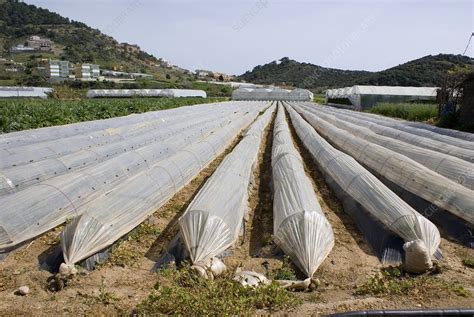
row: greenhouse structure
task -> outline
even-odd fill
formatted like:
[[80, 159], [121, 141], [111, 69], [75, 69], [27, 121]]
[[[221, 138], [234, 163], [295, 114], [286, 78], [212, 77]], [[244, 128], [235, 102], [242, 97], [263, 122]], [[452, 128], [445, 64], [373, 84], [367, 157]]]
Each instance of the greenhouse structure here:
[[313, 98], [313, 94], [311, 91], [304, 89], [300, 89], [288, 90], [276, 87], [260, 88], [245, 88], [241, 87], [233, 92], [232, 97], [233, 100], [268, 100], [291, 101], [311, 101]]
[[87, 98], [117, 98], [140, 97], [164, 97], [168, 98], [183, 97], [199, 97], [206, 98], [207, 96], [206, 92], [202, 90], [184, 89], [95, 89], [87, 91]]
[[39, 98], [46, 99], [49, 94], [53, 92], [53, 88], [43, 87], [22, 87], [14, 86], [10, 87], [2, 86], [0, 89], [0, 98]]
[[354, 85], [356, 86], [333, 89], [326, 90], [326, 103], [339, 104], [347, 104], [358, 110], [369, 108], [380, 102], [403, 102], [423, 100], [435, 100], [436, 98], [438, 87], [412, 87], [390, 86], [368, 86]]

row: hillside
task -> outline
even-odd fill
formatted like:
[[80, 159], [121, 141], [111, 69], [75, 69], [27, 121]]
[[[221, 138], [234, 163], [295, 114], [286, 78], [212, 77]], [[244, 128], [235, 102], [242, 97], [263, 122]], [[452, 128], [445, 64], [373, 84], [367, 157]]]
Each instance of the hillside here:
[[418, 86], [435, 86], [440, 85], [445, 74], [450, 71], [462, 68], [473, 67], [472, 59], [466, 56], [446, 54], [441, 54], [434, 56], [427, 56], [378, 72], [357, 71], [326, 68], [316, 65], [308, 63], [301, 63], [285, 57], [279, 60], [263, 65], [256, 66], [253, 70], [240, 75], [240, 79], [250, 82], [265, 84], [290, 85], [295, 87], [308, 88], [318, 90], [329, 87], [340, 87], [358, 84], [383, 85]]
[[51, 57], [68, 60], [74, 63], [83, 62], [97, 63], [103, 68], [113, 68], [119, 70], [162, 74], [165, 78], [165, 73], [174, 76], [183, 76], [182, 72], [165, 68], [156, 57], [140, 49], [136, 50], [131, 50], [119, 43], [113, 38], [80, 22], [70, 20], [46, 9], [39, 8], [33, 5], [29, 5], [15, 0], [0, 1], [0, 55], [9, 56], [14, 59], [27, 60], [34, 59], [30, 56], [24, 57], [25, 54], [8, 54], [10, 47], [24, 42], [28, 36], [35, 35], [47, 38], [53, 41], [53, 51], [49, 53], [36, 53], [36, 58], [39, 54], [44, 58]]

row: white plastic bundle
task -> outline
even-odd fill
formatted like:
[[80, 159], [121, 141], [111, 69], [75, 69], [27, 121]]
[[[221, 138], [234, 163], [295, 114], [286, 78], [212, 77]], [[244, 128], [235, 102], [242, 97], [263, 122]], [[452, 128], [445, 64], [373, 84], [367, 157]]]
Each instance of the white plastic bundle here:
[[[153, 163], [170, 156], [191, 143], [205, 137], [217, 127], [228, 125], [231, 119], [237, 119], [245, 114], [248, 109], [260, 108], [254, 104], [246, 107], [242, 106], [242, 110], [237, 112], [231, 111], [227, 116], [177, 135], [166, 142], [159, 142], [131, 151], [122, 154], [96, 165], [38, 183], [16, 193], [0, 196], [0, 204], [2, 208], [0, 215], [0, 250], [7, 249], [36, 236], [61, 224], [68, 218], [74, 217], [80, 214], [79, 208], [92, 201], [104, 191], [108, 191], [115, 186], [140, 171], [147, 170]], [[212, 116], [212, 112], [204, 111], [200, 117]]]
[[297, 134], [320, 167], [324, 173], [328, 174], [345, 192], [365, 208], [375, 218], [396, 234], [405, 240], [404, 248], [406, 249], [405, 265], [407, 270], [415, 272], [422, 272], [430, 268], [432, 264], [431, 260], [438, 248], [440, 241], [439, 232], [435, 225], [417, 212], [350, 156], [334, 148], [325, 140], [291, 107], [287, 107]]
[[393, 120], [393, 119], [369, 113], [363, 113], [355, 111], [351, 111], [329, 107], [328, 110], [332, 110], [336, 112], [342, 113], [361, 119], [379, 124], [385, 126], [393, 128], [410, 133], [416, 135], [439, 141], [444, 143], [463, 148], [467, 149], [474, 150], [474, 143], [470, 141], [459, 139], [455, 137], [450, 136], [437, 133], [433, 131], [428, 130], [419, 128], [409, 125], [407, 125], [405, 121]]
[[248, 189], [253, 169], [257, 159], [264, 129], [267, 127], [276, 107], [272, 106], [252, 124], [239, 143], [226, 157], [193, 200], [179, 220], [180, 232], [193, 264], [204, 266], [214, 257], [218, 255], [234, 244], [237, 239], [248, 208]]
[[460, 158], [469, 162], [474, 162], [474, 151], [469, 149], [463, 148], [425, 137], [396, 129], [391, 127], [385, 126], [378, 123], [371, 122], [366, 120], [362, 120], [354, 116], [349, 112], [343, 113], [342, 110], [338, 110], [334, 108], [327, 108], [333, 112], [338, 113], [341, 118], [352, 123], [366, 127], [378, 134], [402, 141], [413, 145], [443, 153]]
[[[404, 189], [465, 220], [474, 224], [474, 192], [461, 185], [450, 180], [403, 155], [397, 153], [378, 145], [367, 141], [361, 138], [356, 134], [347, 133], [342, 122], [339, 120], [332, 120], [324, 121], [327, 116], [322, 113], [315, 115], [305, 110], [302, 107], [294, 106], [303, 116], [318, 132], [329, 140], [339, 148], [366, 166]], [[451, 195], [446, 193], [454, 193]]]
[[443, 153], [409, 144], [401, 141], [377, 134], [371, 130], [361, 125], [357, 125], [345, 120], [346, 116], [340, 115], [336, 112], [326, 111], [324, 107], [303, 106], [303, 108], [315, 114], [319, 117], [347, 131], [356, 136], [375, 144], [379, 145], [408, 157], [435, 172], [446, 177], [455, 182], [461, 184], [469, 189], [474, 189], [474, 164], [456, 157], [451, 156]]
[[333, 248], [334, 242], [332, 227], [325, 217], [319, 204], [311, 182], [304, 170], [302, 159], [294, 145], [286, 119], [283, 106], [279, 105], [274, 128], [272, 152], [272, 165], [274, 196], [273, 203], [274, 225], [274, 238], [276, 243], [294, 262], [309, 279], [314, 273]]
[[190, 181], [228, 146], [241, 130], [251, 123], [261, 109], [263, 105], [235, 120], [226, 127], [217, 130], [204, 139], [179, 151], [175, 155], [154, 164], [147, 170], [138, 174], [117, 186], [112, 190], [103, 194], [92, 203], [81, 208], [79, 215], [65, 229], [61, 235], [61, 242], [65, 263], [69, 267], [109, 246], [137, 226], [166, 202], [170, 198]]

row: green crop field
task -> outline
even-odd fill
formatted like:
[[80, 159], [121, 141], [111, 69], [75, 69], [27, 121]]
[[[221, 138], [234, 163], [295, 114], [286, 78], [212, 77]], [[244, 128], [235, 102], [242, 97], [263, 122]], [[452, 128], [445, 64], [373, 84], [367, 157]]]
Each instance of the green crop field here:
[[438, 105], [434, 104], [418, 103], [380, 103], [367, 110], [367, 112], [374, 113], [386, 116], [399, 118], [411, 121], [426, 121], [431, 120], [436, 118], [438, 113]]
[[142, 113], [144, 112], [168, 109], [190, 105], [223, 101], [227, 98], [164, 98], [160, 99], [142, 98], [131, 98], [129, 99], [103, 99], [81, 100], [50, 100], [28, 99], [8, 99], [0, 100], [0, 132], [5, 133], [30, 129], [53, 126], [85, 121], [103, 119], [128, 115], [134, 113]]

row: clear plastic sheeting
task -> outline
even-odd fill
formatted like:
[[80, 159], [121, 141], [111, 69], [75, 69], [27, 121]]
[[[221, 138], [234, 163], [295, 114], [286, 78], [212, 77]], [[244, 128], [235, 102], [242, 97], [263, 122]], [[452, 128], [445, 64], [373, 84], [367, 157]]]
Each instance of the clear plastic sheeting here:
[[376, 219], [396, 234], [405, 240], [405, 246], [408, 250], [405, 255], [405, 265], [407, 270], [414, 272], [422, 272], [432, 267], [432, 260], [440, 242], [440, 234], [435, 225], [416, 211], [394, 193], [353, 158], [333, 147], [323, 138], [291, 107], [287, 107], [297, 134], [305, 146], [310, 152], [322, 171], [327, 174], [350, 196], [360, 204]]
[[199, 97], [206, 98], [207, 95], [205, 91], [201, 90], [185, 89], [96, 89], [87, 91], [87, 98], [103, 98], [108, 97], [112, 98], [127, 97], [164, 97], [168, 98], [185, 97]]
[[[99, 195], [108, 191], [137, 173], [149, 169], [152, 164], [171, 156], [184, 147], [212, 133], [214, 129], [228, 125], [243, 116], [247, 117], [246, 112], [261, 108], [259, 104], [251, 103], [247, 105], [239, 105], [240, 110], [236, 112], [231, 105], [228, 112], [219, 119], [212, 120], [204, 125], [196, 126], [163, 142], [158, 142], [124, 153], [105, 161], [87, 168], [83, 168], [71, 173], [58, 176], [31, 186], [15, 193], [0, 196], [0, 204], [2, 208], [0, 215], [0, 250], [8, 249], [49, 230], [64, 222], [68, 218], [80, 215], [79, 208], [92, 201]], [[201, 118], [212, 117], [215, 109], [202, 108]]]
[[368, 86], [354, 85], [356, 86], [333, 89], [326, 90], [326, 99], [329, 103], [333, 99], [347, 99], [356, 109], [369, 108], [379, 102], [398, 102], [418, 100], [435, 100], [438, 88], [436, 87], [415, 87], [393, 86]]
[[312, 277], [314, 273], [333, 248], [334, 242], [332, 227], [323, 214], [311, 182], [304, 170], [302, 159], [293, 143], [283, 106], [279, 105], [278, 111], [274, 127], [272, 153], [272, 167], [274, 194], [273, 204], [274, 224], [274, 239], [277, 245], [286, 253], [308, 278]]
[[423, 148], [400, 141], [395, 139], [380, 135], [367, 128], [362, 125], [363, 119], [359, 126], [348, 121], [345, 121], [347, 117], [340, 116], [338, 112], [326, 110], [326, 107], [302, 105], [305, 110], [315, 114], [320, 118], [336, 126], [349, 132], [354, 135], [367, 141], [384, 147], [388, 149], [401, 154], [419, 163], [423, 166], [439, 174], [444, 176], [457, 183], [461, 184], [469, 189], [474, 190], [474, 165], [462, 159], [432, 150]]
[[0, 87], [0, 98], [36, 98], [47, 99], [49, 94], [53, 92], [53, 88], [43, 87], [18, 87], [6, 86], [8, 87], [2, 86], [4, 87]]
[[[160, 120], [161, 124], [157, 125], [153, 124], [154, 129], [146, 131], [137, 135], [132, 128], [120, 134], [123, 137], [117, 141], [83, 149], [62, 156], [58, 153], [62, 150], [60, 149], [69, 147], [68, 151], [74, 151], [70, 148], [81, 148], [79, 144], [72, 142], [69, 146], [67, 141], [58, 142], [57, 147], [53, 144], [52, 148], [57, 149], [56, 153], [58, 157], [41, 160], [30, 163], [3, 169], [0, 173], [0, 194], [11, 193], [56, 176], [73, 172], [79, 169], [92, 166], [99, 163], [117, 156], [125, 152], [134, 151], [149, 145], [151, 149], [156, 149], [157, 142], [164, 142], [180, 133], [190, 139], [196, 134], [192, 132], [197, 128], [211, 124], [215, 120], [225, 117], [230, 110], [222, 106], [209, 116], [200, 117], [196, 120], [188, 120], [196, 116], [178, 116], [164, 121]], [[34, 144], [25, 146], [20, 148], [30, 147], [41, 148], [42, 143], [38, 145]], [[21, 151], [17, 151], [17, 155], [22, 156]], [[27, 153], [34, 153], [34, 151], [27, 151]], [[77, 136], [71, 138], [77, 139]]]
[[311, 101], [313, 98], [313, 94], [311, 91], [304, 89], [300, 89], [288, 90], [276, 87], [258, 88], [252, 88], [240, 87], [232, 92], [232, 100], [276, 100], [299, 101]]
[[324, 120], [325, 116], [323, 114], [315, 115], [305, 111], [303, 107], [294, 106], [313, 127], [322, 135], [329, 140], [339, 148], [375, 172], [410, 192], [459, 217], [474, 225], [474, 191], [468, 189], [427, 168], [405, 156], [363, 139], [343, 129], [343, 124], [337, 120], [329, 122]]
[[168, 158], [151, 165], [149, 169], [136, 175], [99, 197], [92, 203], [80, 208], [79, 217], [75, 217], [71, 223], [67, 225], [61, 236], [61, 245], [63, 252], [65, 264], [71, 267], [76, 263], [100, 251], [113, 243], [137, 226], [142, 222], [189, 182], [213, 160], [229, 146], [238, 133], [252, 122], [263, 107], [262, 103], [240, 118], [232, 121], [228, 126], [218, 129], [202, 140], [185, 148]]
[[[142, 116], [143, 121], [135, 122], [128, 124], [125, 121], [123, 125], [110, 128], [106, 128], [74, 135], [68, 136], [67, 126], [61, 129], [55, 127], [49, 128], [45, 131], [39, 128], [38, 134], [49, 131], [53, 135], [59, 132], [52, 140], [39, 141], [29, 144], [10, 146], [6, 145], [0, 146], [0, 169], [15, 167], [25, 164], [40, 161], [45, 159], [58, 157], [84, 149], [88, 149], [93, 151], [95, 147], [114, 143], [122, 141], [126, 143], [132, 138], [139, 135], [143, 135], [147, 136], [155, 131], [173, 123], [182, 122], [190, 118], [196, 117], [196, 114], [201, 113], [206, 107], [195, 109], [191, 107], [184, 107], [179, 111], [167, 112], [161, 115], [156, 119], [152, 117], [147, 121], [147, 116]], [[103, 123], [100, 120], [87, 123], [93, 126], [103, 127]], [[30, 131], [18, 132], [21, 136], [23, 133], [25, 139], [29, 138]], [[222, 110], [214, 106], [209, 106], [217, 111]], [[122, 118], [116, 118], [120, 122], [125, 120]], [[62, 130], [66, 130], [65, 135], [61, 135]]]
[[248, 207], [248, 191], [253, 169], [256, 163], [264, 129], [268, 126], [276, 106], [272, 106], [252, 124], [248, 131], [244, 134], [243, 138], [230, 154], [228, 154], [191, 203], [184, 214], [180, 217], [179, 222], [181, 237], [188, 251], [193, 264], [203, 266], [211, 259], [233, 245], [236, 241], [241, 230]]
[[[100, 120], [83, 122], [66, 125], [43, 128], [16, 132], [0, 135], [0, 149], [2, 150], [19, 147], [28, 144], [61, 139], [81, 134], [93, 133], [95, 131], [103, 130], [104, 136], [117, 133], [115, 129], [134, 124], [138, 125], [156, 120], [171, 118], [175, 115], [180, 115], [187, 112], [197, 114], [207, 109], [216, 108], [222, 105], [227, 105], [232, 104], [237, 106], [240, 102], [223, 102], [221, 103], [214, 103], [180, 107], [172, 109], [141, 113], [142, 114], [133, 114], [126, 116]], [[92, 136], [98, 137], [96, 134]], [[239, 104], [244, 105], [244, 103]]]
[[364, 113], [332, 108], [331, 106], [326, 109], [328, 110], [341, 113], [385, 126], [393, 128], [416, 135], [439, 141], [454, 146], [467, 149], [474, 150], [474, 142], [472, 142], [441, 134], [431, 131], [414, 127], [408, 125], [403, 121], [399, 121], [395, 120], [369, 113]]
[[474, 151], [444, 143], [436, 140], [402, 131], [397, 129], [382, 125], [352, 116], [350, 113], [343, 113], [342, 110], [331, 108], [333, 110], [326, 110], [337, 114], [338, 116], [346, 121], [362, 126], [366, 127], [378, 134], [398, 140], [423, 148], [429, 149], [456, 157], [472, 163], [474, 160]]

